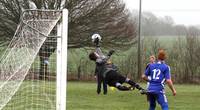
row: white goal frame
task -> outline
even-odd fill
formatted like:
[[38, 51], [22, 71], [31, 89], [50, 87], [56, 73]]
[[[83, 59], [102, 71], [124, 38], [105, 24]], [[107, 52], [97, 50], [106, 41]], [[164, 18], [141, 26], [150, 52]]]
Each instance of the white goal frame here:
[[[0, 109], [10, 110], [17, 109], [15, 110], [28, 109], [34, 110], [36, 109], [67, 110], [67, 66], [68, 44], [68, 9], [56, 10], [32, 9], [25, 9], [21, 14], [21, 18], [14, 35], [12, 40], [11, 40], [0, 60], [1, 63], [0, 68], [1, 77], [0, 75], [0, 93], [1, 91]], [[49, 65], [49, 61], [54, 62]], [[52, 66], [51, 70], [47, 68]], [[57, 31], [57, 35], [55, 35], [55, 31]], [[52, 54], [52, 60], [50, 57]], [[44, 67], [44, 73], [42, 72]], [[51, 48], [51, 43], [53, 44]], [[39, 67], [39, 69], [35, 68]]]
[[[68, 13], [69, 13], [67, 9], [62, 9], [64, 10], [51, 10], [54, 11], [62, 11], [61, 18], [60, 22], [57, 23], [57, 48], [56, 53], [57, 55], [56, 60], [56, 92], [56, 110], [66, 110], [67, 108], [66, 104], [67, 102], [67, 64], [68, 46]], [[35, 10], [37, 11], [41, 11], [43, 10]], [[41, 31], [37, 30], [35, 30], [39, 32]], [[43, 11], [48, 11], [49, 10], [45, 10]], [[29, 10], [24, 10], [27, 11]], [[51, 36], [46, 36], [49, 37]], [[51, 11], [50, 9], [49, 11]]]
[[57, 68], [56, 89], [56, 110], [66, 110], [66, 106], [67, 90], [67, 58], [68, 52], [67, 54], [68, 40], [68, 11], [67, 9], [63, 9], [62, 12], [62, 20], [61, 24], [58, 24], [57, 27], [57, 36], [61, 36], [62, 37], [57, 37]]
[[[62, 11], [61, 18], [61, 22], [57, 24], [57, 48], [56, 55], [57, 53], [56, 70], [56, 74], [57, 72], [56, 79], [56, 110], [66, 110], [67, 106], [66, 107], [67, 93], [67, 58], [68, 52], [67, 54], [68, 48], [68, 10], [66, 9], [64, 9], [59, 11]], [[43, 10], [39, 10], [37, 11], [41, 11]], [[26, 11], [28, 11], [27, 9]]]

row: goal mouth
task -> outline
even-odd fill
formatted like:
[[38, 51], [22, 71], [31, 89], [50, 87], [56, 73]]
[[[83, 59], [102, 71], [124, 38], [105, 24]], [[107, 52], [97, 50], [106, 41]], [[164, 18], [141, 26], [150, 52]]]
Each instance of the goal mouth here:
[[[62, 11], [58, 10], [25, 10], [21, 16], [21, 21], [18, 26], [12, 40], [11, 41], [6, 50], [2, 56], [0, 60], [0, 110], [6, 106], [6, 105], [12, 98], [19, 89], [20, 86], [24, 80], [30, 68], [42, 46], [48, 36], [57, 23], [60, 19], [62, 14]], [[49, 96], [46, 93], [45, 96]], [[46, 99], [49, 100], [51, 99]]]

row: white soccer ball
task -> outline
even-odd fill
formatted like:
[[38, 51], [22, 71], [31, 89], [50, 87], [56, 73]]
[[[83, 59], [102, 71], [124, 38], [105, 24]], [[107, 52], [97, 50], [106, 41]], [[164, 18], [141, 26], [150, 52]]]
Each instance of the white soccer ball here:
[[94, 42], [96, 38], [98, 38], [100, 42], [101, 40], [101, 36], [98, 34], [93, 34], [92, 37], [92, 42]]

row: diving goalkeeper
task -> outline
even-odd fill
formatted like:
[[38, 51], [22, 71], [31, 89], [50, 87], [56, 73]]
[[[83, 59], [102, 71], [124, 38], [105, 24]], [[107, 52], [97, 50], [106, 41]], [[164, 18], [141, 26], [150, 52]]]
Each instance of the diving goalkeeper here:
[[[133, 89], [136, 88], [139, 90], [140, 90], [141, 94], [145, 94], [146, 92], [146, 90], [144, 89], [138, 84], [128, 78], [123, 76], [118, 72], [116, 68], [114, 68], [113, 64], [107, 63], [111, 56], [114, 52], [114, 50], [109, 51], [107, 55], [104, 55], [101, 50], [100, 47], [99, 43], [100, 39], [100, 35], [97, 34], [97, 37], [93, 37], [93, 42], [95, 43], [96, 47], [96, 51], [89, 54], [89, 59], [95, 62], [96, 64], [96, 69], [98, 72], [96, 73], [102, 76], [102, 77], [109, 86], [115, 87], [119, 90], [124, 91], [128, 91]], [[128, 87], [121, 84], [126, 83], [130, 85], [130, 87]]]

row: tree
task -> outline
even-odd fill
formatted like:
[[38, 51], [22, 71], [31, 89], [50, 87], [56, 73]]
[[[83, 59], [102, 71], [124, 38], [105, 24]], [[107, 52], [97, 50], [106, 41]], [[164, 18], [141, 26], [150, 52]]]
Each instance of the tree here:
[[[67, 8], [69, 11], [69, 48], [73, 48], [88, 47], [92, 46], [90, 36], [94, 33], [98, 33], [103, 36], [103, 47], [108, 48], [114, 46], [120, 48], [128, 48], [133, 42], [133, 40], [136, 36], [136, 28], [134, 22], [130, 20], [130, 16], [129, 12], [125, 8], [125, 4], [120, 0], [0, 0], [0, 41], [2, 42], [6, 41], [10, 41], [15, 31], [20, 19], [20, 15], [24, 9], [29, 9], [33, 8], [40, 9], [58, 9]], [[42, 47], [40, 52], [39, 52], [41, 64], [46, 60], [44, 59], [48, 59], [51, 54], [44, 54], [41, 52], [55, 51], [55, 47], [50, 49], [49, 48], [48, 43], [45, 43]], [[41, 70], [46, 68], [47, 66], [41, 65]]]
[[[122, 0], [78, 0], [78, 1], [74, 3], [74, 0], [69, 0], [66, 5], [66, 7], [71, 7], [73, 8], [69, 8], [70, 15], [69, 30], [69, 35], [71, 38], [69, 39], [69, 43], [70, 47], [74, 48], [75, 47], [82, 47], [86, 45], [91, 45], [91, 41], [90, 36], [94, 33], [98, 33], [103, 36], [104, 41], [103, 44], [106, 47], [115, 46], [120, 47], [124, 47], [127, 42], [132, 41], [133, 37], [135, 37], [136, 33], [134, 32], [135, 28], [134, 24], [130, 21], [129, 14], [125, 8], [125, 4], [120, 1]], [[88, 4], [86, 5], [81, 5], [82, 4]]]
[[175, 30], [175, 34], [179, 36], [186, 36], [187, 28], [183, 25], [178, 25], [174, 26]]

